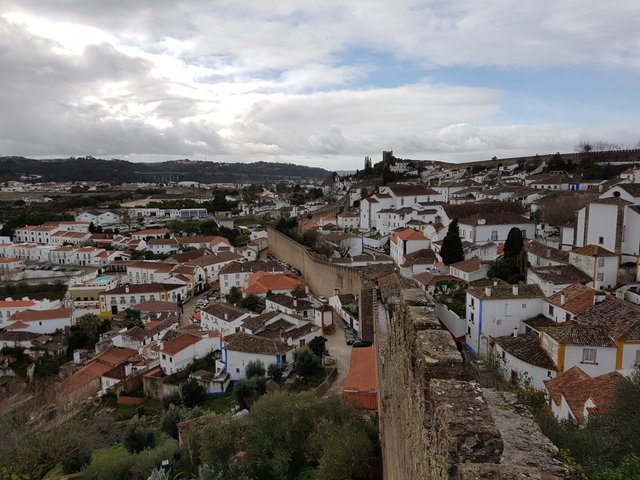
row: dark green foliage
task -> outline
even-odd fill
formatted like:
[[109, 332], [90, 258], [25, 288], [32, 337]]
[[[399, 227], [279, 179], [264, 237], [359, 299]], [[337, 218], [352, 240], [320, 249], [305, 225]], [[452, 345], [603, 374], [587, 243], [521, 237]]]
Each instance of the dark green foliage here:
[[166, 433], [174, 439], [178, 439], [178, 431], [177, 424], [185, 419], [185, 415], [183, 410], [179, 407], [175, 405], [171, 404], [164, 413], [161, 419], [160, 423], [162, 431]]
[[68, 450], [64, 458], [61, 460], [62, 470], [64, 474], [72, 474], [80, 471], [91, 462], [91, 446], [78, 441], [76, 445]]
[[185, 406], [192, 408], [196, 406], [201, 405], [206, 399], [207, 395], [205, 390], [196, 380], [190, 379], [182, 385], [181, 390], [182, 400]]
[[229, 304], [236, 305], [242, 300], [242, 295], [240, 289], [237, 287], [232, 287], [229, 292], [225, 297], [226, 300]]
[[321, 358], [327, 353], [326, 348], [327, 338], [323, 336], [316, 336], [309, 342], [308, 347], [317, 357]]
[[588, 479], [605, 480], [640, 479], [640, 439], [637, 434], [640, 429], [640, 411], [637, 406], [640, 399], [640, 374], [637, 370], [630, 378], [621, 382], [616, 393], [616, 403], [608, 415], [592, 415], [586, 425], [582, 429], [574, 422], [557, 422], [543, 409], [533, 410], [542, 430], [560, 450], [562, 457], [576, 463], [578, 472], [583, 470]]
[[240, 380], [234, 385], [234, 391], [239, 405], [241, 409], [250, 409], [257, 399], [266, 393], [266, 383], [267, 379], [263, 377], [257, 377], [253, 377]]
[[239, 306], [248, 310], [250, 310], [256, 313], [261, 313], [264, 308], [263, 300], [259, 297], [255, 295], [251, 294], [241, 299], [237, 304]]
[[464, 281], [450, 279], [452, 280], [441, 280], [435, 284], [434, 297], [439, 303], [446, 305], [447, 308], [455, 313], [461, 318], [466, 318], [466, 292], [468, 288], [468, 284]]
[[303, 377], [305, 376], [312, 375], [319, 371], [321, 364], [321, 359], [308, 348], [299, 348], [293, 352], [294, 360], [293, 371], [297, 374]]
[[167, 409], [172, 405], [178, 406], [182, 404], [182, 400], [181, 396], [179, 392], [174, 392], [172, 393], [164, 396], [162, 399], [163, 408], [166, 410]]
[[87, 314], [78, 318], [75, 325], [72, 325], [69, 330], [68, 349], [70, 353], [77, 349], [92, 349], [99, 340], [100, 334], [108, 331], [111, 327], [109, 320], [101, 318], [94, 314]]
[[446, 266], [464, 260], [464, 253], [461, 240], [459, 234], [458, 220], [454, 219], [450, 224], [446, 236], [444, 237], [440, 254]]
[[0, 298], [13, 297], [20, 296], [18, 297], [28, 296], [33, 299], [40, 299], [47, 298], [52, 300], [55, 299], [62, 299], [67, 291], [67, 285], [61, 282], [57, 282], [53, 283], [41, 283], [37, 284], [15, 283], [7, 283], [0, 285]]
[[286, 369], [285, 365], [283, 364], [271, 363], [267, 368], [267, 376], [276, 382], [282, 382], [282, 377]]
[[248, 362], [245, 368], [245, 372], [246, 378], [260, 377], [264, 377], [266, 372], [263, 362], [258, 360]]
[[526, 277], [528, 265], [527, 254], [524, 248], [524, 243], [521, 230], [515, 227], [510, 230], [505, 244], [503, 256], [495, 261], [488, 273], [489, 278], [499, 278], [510, 283], [517, 283], [526, 280]]
[[521, 229], [514, 227], [510, 229], [504, 245], [504, 258], [508, 258], [517, 257], [522, 250], [524, 246], [524, 242]]
[[153, 428], [144, 424], [141, 421], [137, 420], [130, 423], [126, 430], [123, 442], [127, 450], [131, 453], [138, 453], [146, 449], [151, 449], [155, 447], [156, 443], [156, 434]]
[[488, 278], [498, 278], [510, 283], [517, 283], [520, 281], [524, 280], [521, 275], [520, 271], [518, 267], [518, 262], [516, 258], [512, 257], [513, 258], [498, 258], [488, 271]]

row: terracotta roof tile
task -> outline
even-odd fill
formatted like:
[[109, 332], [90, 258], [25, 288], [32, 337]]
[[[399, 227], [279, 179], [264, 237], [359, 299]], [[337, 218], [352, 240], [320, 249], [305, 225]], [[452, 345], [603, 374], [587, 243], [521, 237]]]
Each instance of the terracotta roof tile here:
[[533, 332], [515, 337], [513, 336], [504, 336], [495, 338], [496, 343], [504, 350], [511, 355], [529, 364], [542, 368], [555, 371], [556, 366], [547, 352], [541, 345], [539, 336]]
[[282, 355], [292, 350], [294, 348], [282, 342], [245, 333], [240, 332], [224, 337], [225, 348], [228, 350], [266, 355]]
[[591, 377], [577, 366], [568, 370], [558, 377], [544, 382], [550, 396], [550, 400], [559, 407], [564, 397], [578, 423], [584, 423], [585, 419], [584, 412], [586, 402], [590, 399], [595, 404], [595, 408], [589, 409], [589, 413], [597, 413], [608, 412], [615, 404], [617, 386], [625, 378], [617, 372], [612, 372], [596, 377]]

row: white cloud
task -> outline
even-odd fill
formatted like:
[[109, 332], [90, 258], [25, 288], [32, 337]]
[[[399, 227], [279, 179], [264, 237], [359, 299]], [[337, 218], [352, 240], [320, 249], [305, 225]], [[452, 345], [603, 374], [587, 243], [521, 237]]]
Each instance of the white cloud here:
[[527, 124], [526, 120], [495, 125], [503, 111], [504, 93], [495, 89], [474, 87], [471, 80], [464, 86], [385, 78], [386, 87], [379, 87], [377, 75], [390, 75], [375, 55], [418, 69], [455, 66], [484, 68], [496, 75], [496, 68], [544, 68], [556, 66], [622, 67], [637, 74], [640, 61], [639, 7], [632, 2], [604, 2], [593, 0], [562, 0], [545, 4], [507, 0], [462, 0], [345, 2], [341, 0], [203, 1], [168, 2], [153, 0], [4, 0], [0, 10], [0, 150], [7, 154], [44, 155], [100, 154], [136, 158], [167, 155], [200, 156], [231, 160], [289, 160], [333, 166], [386, 149], [395, 149], [399, 155], [461, 159], [572, 149], [579, 137], [635, 139], [638, 125], [619, 125], [597, 133], [578, 125]]

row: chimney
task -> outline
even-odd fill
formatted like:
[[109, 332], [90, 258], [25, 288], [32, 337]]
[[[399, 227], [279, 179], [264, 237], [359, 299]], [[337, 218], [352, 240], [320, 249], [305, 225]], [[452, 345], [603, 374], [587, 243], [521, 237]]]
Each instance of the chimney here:
[[518, 295], [519, 291], [519, 287], [517, 285], [513, 285], [512, 290], [513, 295], [516, 296]]
[[497, 286], [498, 285], [498, 281], [496, 280], [494, 280], [493, 283], [494, 286]]
[[293, 302], [293, 306], [296, 307], [298, 306], [298, 303], [297, 298], [294, 298]]
[[130, 289], [129, 290], [129, 285], [127, 285], [129, 284], [125, 285], [125, 293], [129, 293]]
[[226, 311], [224, 314], [224, 319], [227, 320], [228, 320], [228, 314]]
[[566, 295], [563, 293], [561, 293], [560, 298], [560, 305], [563, 306], [566, 302]]
[[487, 297], [491, 297], [492, 292], [491, 291], [491, 287], [485, 287], [485, 294]]
[[546, 251], [547, 258], [548, 257], [552, 256], [551, 255], [551, 249], [548, 248]]
[[514, 327], [513, 332], [513, 337], [516, 338], [518, 337], [518, 328], [516, 327]]

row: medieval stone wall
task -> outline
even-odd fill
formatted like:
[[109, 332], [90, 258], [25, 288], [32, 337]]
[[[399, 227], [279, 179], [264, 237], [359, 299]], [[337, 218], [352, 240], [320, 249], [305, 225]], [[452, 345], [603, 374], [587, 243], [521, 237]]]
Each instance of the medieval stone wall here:
[[[461, 356], [450, 334], [442, 328], [436, 316], [427, 308], [423, 292], [417, 289], [402, 291], [400, 304], [393, 310], [380, 312], [375, 323], [379, 384], [379, 412], [385, 480], [406, 480], [537, 479], [563, 479], [570, 478], [563, 466], [551, 457], [555, 448], [539, 431], [533, 420], [501, 392], [481, 390], [476, 383], [462, 380], [463, 365]], [[383, 310], [387, 307], [376, 302]]]

